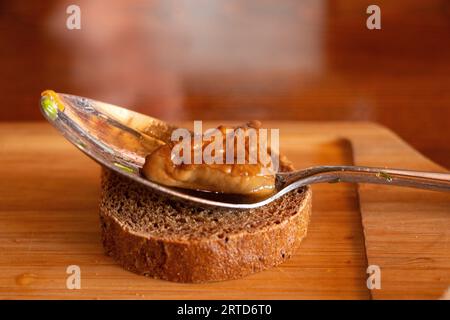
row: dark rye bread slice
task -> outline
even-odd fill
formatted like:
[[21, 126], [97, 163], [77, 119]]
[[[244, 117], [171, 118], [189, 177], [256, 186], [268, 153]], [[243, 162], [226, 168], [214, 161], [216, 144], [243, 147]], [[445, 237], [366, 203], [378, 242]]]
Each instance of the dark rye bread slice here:
[[292, 192], [261, 208], [244, 210], [216, 208], [208, 209], [196, 207], [164, 197], [114, 172], [104, 169], [102, 173], [100, 209], [100, 214], [103, 243], [106, 253], [114, 258], [124, 268], [139, 274], [161, 279], [180, 282], [202, 282], [235, 279], [279, 264], [291, 256], [295, 247], [306, 236], [311, 210], [311, 189], [307, 188]]

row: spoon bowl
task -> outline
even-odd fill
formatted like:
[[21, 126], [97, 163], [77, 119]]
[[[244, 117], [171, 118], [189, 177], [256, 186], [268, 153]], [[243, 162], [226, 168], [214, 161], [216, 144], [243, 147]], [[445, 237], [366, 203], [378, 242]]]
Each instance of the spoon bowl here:
[[276, 174], [276, 191], [266, 198], [229, 195], [167, 187], [153, 182], [144, 178], [140, 171], [145, 161], [145, 156], [160, 146], [169, 142], [173, 131], [178, 128], [162, 121], [121, 107], [82, 97], [47, 90], [42, 93], [40, 104], [41, 111], [45, 117], [62, 135], [79, 149], [102, 166], [140, 183], [157, 192], [176, 199], [190, 202], [196, 205], [222, 207], [240, 209], [256, 208], [267, 204], [291, 191], [314, 183], [333, 182], [358, 182], [404, 186], [443, 191], [450, 191], [450, 174], [446, 173], [423, 172], [398, 169], [349, 166], [327, 166], [313, 167], [298, 171], [281, 173]]

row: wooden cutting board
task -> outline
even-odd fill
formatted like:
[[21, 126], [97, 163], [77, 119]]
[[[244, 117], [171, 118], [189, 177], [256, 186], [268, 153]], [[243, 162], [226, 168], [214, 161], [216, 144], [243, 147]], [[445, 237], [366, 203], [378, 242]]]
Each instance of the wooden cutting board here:
[[[395, 187], [345, 184], [326, 184], [313, 186], [313, 214], [307, 237], [290, 260], [280, 266], [239, 280], [202, 284], [180, 284], [146, 278], [124, 270], [104, 254], [100, 240], [98, 215], [99, 167], [66, 141], [48, 123], [3, 123], [0, 129], [0, 299], [31, 298], [55, 298], [112, 299], [116, 298], [157, 299], [223, 299], [227, 298], [258, 299], [402, 299], [413, 298], [438, 299], [450, 285], [450, 194]], [[327, 122], [265, 122], [264, 126], [280, 129], [282, 151], [299, 167], [324, 164], [352, 164], [440, 171], [445, 170], [421, 155], [389, 130], [373, 123]], [[69, 290], [66, 286], [67, 275], [66, 270], [69, 265], [78, 265], [81, 271], [81, 289]], [[369, 265], [380, 266], [381, 289], [368, 290], [366, 283], [368, 276], [366, 270]], [[204, 128], [211, 127], [217, 123], [209, 123]]]

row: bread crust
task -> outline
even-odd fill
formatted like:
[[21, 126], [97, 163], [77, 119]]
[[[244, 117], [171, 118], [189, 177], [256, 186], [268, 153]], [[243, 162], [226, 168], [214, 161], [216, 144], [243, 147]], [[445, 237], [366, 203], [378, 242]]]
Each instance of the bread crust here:
[[[155, 278], [179, 282], [203, 282], [236, 279], [280, 264], [292, 255], [296, 247], [306, 235], [311, 212], [312, 193], [309, 187], [299, 192], [295, 201], [298, 201], [297, 211], [283, 219], [269, 226], [264, 226], [250, 232], [243, 232], [231, 233], [222, 238], [209, 236], [198, 239], [177, 239], [173, 237], [167, 238], [133, 229], [126, 221], [126, 216], [114, 214], [103, 204], [111, 189], [107, 187], [114, 177], [111, 173], [103, 172], [102, 177], [102, 187], [100, 207], [100, 215], [102, 239], [106, 254], [114, 258], [122, 267], [135, 273]], [[126, 195], [116, 194], [120, 201], [127, 201]], [[292, 201], [292, 199], [283, 200], [284, 196], [280, 201]]]

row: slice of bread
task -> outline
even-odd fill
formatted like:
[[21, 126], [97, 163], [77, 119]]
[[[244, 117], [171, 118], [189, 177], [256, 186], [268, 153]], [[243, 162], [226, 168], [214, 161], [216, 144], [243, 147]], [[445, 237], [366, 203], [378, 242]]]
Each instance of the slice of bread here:
[[125, 268], [136, 273], [156, 278], [180, 282], [202, 282], [235, 279], [279, 264], [291, 256], [295, 247], [306, 236], [311, 210], [311, 191], [309, 187], [291, 192], [279, 199], [265, 206], [255, 209], [242, 210], [218, 208], [200, 208], [164, 197], [139, 184], [111, 171], [103, 169], [101, 188], [100, 215], [103, 244], [106, 252]]

